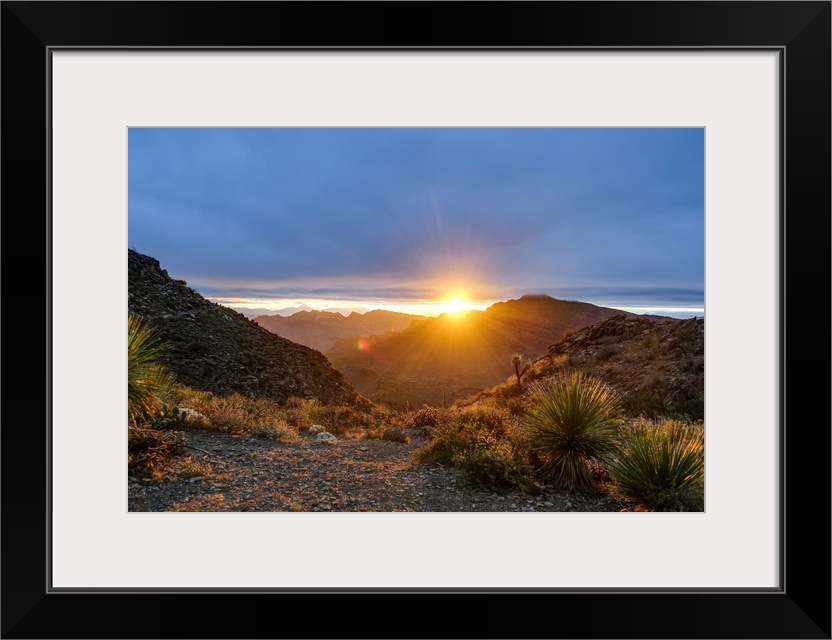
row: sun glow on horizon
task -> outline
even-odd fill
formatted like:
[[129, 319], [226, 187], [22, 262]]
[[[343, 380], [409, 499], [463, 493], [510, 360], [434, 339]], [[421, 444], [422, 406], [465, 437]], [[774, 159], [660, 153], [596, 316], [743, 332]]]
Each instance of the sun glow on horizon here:
[[465, 309], [465, 302], [460, 298], [452, 298], [446, 302], [445, 306], [447, 310], [447, 313], [454, 314], [458, 313]]
[[471, 308], [467, 295], [464, 291], [458, 290], [454, 290], [449, 294], [441, 305], [443, 312], [451, 316], [459, 317]]

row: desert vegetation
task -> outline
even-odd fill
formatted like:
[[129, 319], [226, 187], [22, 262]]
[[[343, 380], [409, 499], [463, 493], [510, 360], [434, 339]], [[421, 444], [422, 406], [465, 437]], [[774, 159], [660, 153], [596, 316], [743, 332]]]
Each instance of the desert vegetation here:
[[134, 423], [152, 414], [154, 410], [170, 393], [173, 387], [173, 380], [163, 363], [159, 338], [139, 315], [129, 315], [128, 320], [128, 417], [130, 422]]
[[[610, 495], [622, 504], [654, 511], [702, 511], [704, 507], [704, 422], [670, 412], [633, 410], [611, 386], [560, 358], [561, 367], [549, 376], [537, 377], [523, 385], [518, 378], [533, 369], [518, 356], [509, 362], [516, 370], [505, 383], [447, 408], [430, 406], [397, 412], [374, 404], [326, 404], [314, 398], [291, 397], [282, 402], [268, 397], [235, 393], [221, 395], [176, 383], [165, 366], [165, 345], [145, 321], [131, 315], [128, 324], [128, 466], [131, 476], [160, 479], [210, 477], [217, 469], [210, 452], [189, 445], [187, 434], [198, 430], [254, 439], [280, 446], [300, 442], [302, 433], [324, 442], [377, 440], [402, 445], [417, 443], [407, 457], [410, 465], [436, 465], [454, 470], [460, 486], [501, 494], [512, 491], [535, 495], [547, 488], [568, 494]], [[691, 338], [682, 335], [679, 339], [682, 345]]]
[[530, 398], [529, 407], [522, 421], [532, 451], [540, 461], [538, 472], [558, 487], [566, 490], [591, 491], [595, 485], [592, 464], [608, 461], [616, 445], [616, 436], [619, 423], [619, 401], [617, 395], [599, 380], [577, 371], [558, 374], [539, 383]]
[[[656, 420], [626, 412], [617, 393], [600, 380], [573, 369], [537, 382], [524, 396], [510, 395], [505, 392], [517, 385], [508, 383], [484, 399], [445, 410], [427, 407], [409, 414], [403, 419], [406, 427], [424, 430], [428, 443], [416, 452], [414, 458], [420, 462], [436, 462], [456, 467], [463, 481], [495, 491], [518, 489], [533, 493], [547, 485], [566, 492], [585, 493], [609, 493], [648, 511], [702, 511], [704, 507], [704, 425], [702, 421], [665, 417]], [[511, 411], [504, 405], [508, 398], [515, 410]]]
[[[132, 252], [128, 328], [128, 473], [131, 478], [163, 483], [196, 483], [245, 476], [242, 496], [263, 492], [293, 475], [292, 465], [319, 471], [297, 483], [298, 496], [285, 501], [276, 493], [259, 504], [275, 510], [307, 510], [309, 483], [319, 488], [342, 482], [353, 492], [365, 492], [366, 500], [343, 499], [340, 504], [370, 510], [378, 493], [391, 493], [386, 507], [395, 510], [399, 499], [413, 509], [424, 492], [408, 493], [408, 483], [418, 474], [421, 487], [436, 486], [436, 478], [449, 473], [456, 485], [446, 491], [464, 491], [473, 496], [548, 496], [561, 496], [564, 511], [582, 496], [604, 496], [603, 510], [702, 511], [704, 507], [704, 325], [702, 319], [680, 320], [602, 314], [601, 321], [575, 329], [574, 309], [596, 313], [598, 309], [533, 297], [496, 305], [487, 313], [471, 314], [471, 325], [453, 317], [413, 324], [407, 331], [432, 330], [436, 335], [421, 346], [408, 343], [421, 364], [436, 371], [434, 379], [421, 378], [435, 390], [433, 405], [417, 401], [424, 394], [415, 383], [400, 380], [384, 387], [395, 392], [400, 402], [384, 405], [364, 398], [321, 353], [278, 337], [232, 311], [203, 299], [182, 281], [171, 279], [155, 260]], [[481, 348], [480, 340], [510, 332], [531, 308], [553, 313], [562, 307], [572, 313], [569, 326], [555, 326], [558, 341], [536, 359], [523, 355], [529, 351]], [[448, 387], [448, 354], [435, 346], [453, 338], [466, 347], [452, 367], [476, 369], [491, 352], [494, 371], [502, 370], [502, 382], [488, 388]], [[370, 339], [363, 357], [395, 363], [381, 341]], [[235, 502], [219, 493], [205, 497], [199, 508], [235, 508]], [[354, 373], [369, 384], [385, 376], [364, 368]], [[461, 499], [444, 505], [476, 509]], [[471, 327], [490, 327], [494, 326], [471, 339]], [[324, 472], [314, 461], [333, 460]]]
[[687, 422], [670, 419], [655, 421], [642, 419], [635, 421], [627, 428], [618, 455], [611, 463], [609, 471], [619, 493], [656, 511], [704, 511], [704, 426], [702, 422]]

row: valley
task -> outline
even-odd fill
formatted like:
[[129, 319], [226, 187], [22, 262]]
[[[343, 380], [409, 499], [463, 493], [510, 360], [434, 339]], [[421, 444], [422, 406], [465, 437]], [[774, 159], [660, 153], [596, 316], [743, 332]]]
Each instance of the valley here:
[[[172, 279], [156, 260], [131, 250], [128, 254], [130, 318], [128, 347], [130, 403], [128, 434], [128, 497], [131, 511], [565, 511], [702, 510], [704, 410], [704, 320], [640, 316], [580, 302], [530, 294], [474, 310], [424, 317], [378, 310], [347, 314], [302, 310], [288, 316], [258, 316], [255, 321], [201, 296], [183, 281]], [[684, 447], [678, 455], [689, 469], [668, 488], [628, 477], [628, 459], [646, 447]], [[575, 454], [556, 443], [586, 438], [586, 448]], [[274, 328], [297, 339], [328, 348], [326, 353], [274, 333]], [[554, 464], [563, 455], [577, 457], [558, 471]], [[568, 412], [551, 411], [564, 402]]]

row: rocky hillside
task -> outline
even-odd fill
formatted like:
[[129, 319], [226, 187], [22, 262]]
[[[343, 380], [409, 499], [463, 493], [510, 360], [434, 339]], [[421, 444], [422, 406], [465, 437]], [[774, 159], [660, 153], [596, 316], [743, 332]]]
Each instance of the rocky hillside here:
[[314, 348], [326, 353], [340, 340], [346, 338], [354, 338], [356, 342], [360, 336], [369, 336], [402, 330], [410, 326], [414, 320], [421, 319], [422, 316], [379, 310], [370, 311], [363, 314], [354, 312], [346, 316], [338, 312], [307, 310], [297, 312], [287, 317], [281, 314], [261, 315], [254, 319], [257, 323], [276, 334], [298, 343]]
[[[547, 377], [562, 369], [576, 368], [601, 379], [621, 395], [624, 409], [629, 413], [652, 416], [658, 414], [685, 415], [692, 419], [704, 419], [704, 318], [694, 318], [684, 320], [665, 318], [628, 317], [617, 315], [579, 331], [551, 346], [546, 354], [535, 361], [523, 378], [523, 386], [527, 390], [535, 380]], [[479, 395], [475, 399], [480, 400], [507, 390], [507, 384]]]
[[128, 306], [130, 313], [140, 315], [155, 329], [166, 346], [166, 360], [175, 378], [182, 384], [223, 395], [237, 392], [247, 395], [261, 395], [281, 401], [293, 396], [315, 398], [325, 403], [353, 403], [361, 398], [354, 389], [320, 352], [277, 336], [236, 312], [207, 300], [187, 286], [185, 281], [172, 279], [155, 258], [128, 250]]
[[483, 311], [472, 311], [458, 315], [443, 315], [414, 322], [409, 328], [392, 334], [372, 336], [363, 341], [341, 340], [327, 354], [331, 361], [360, 392], [372, 400], [397, 408], [418, 406], [424, 403], [440, 405], [444, 400], [447, 404], [503, 381], [513, 370], [510, 359], [517, 352], [532, 360], [546, 353], [550, 345], [561, 340], [565, 334], [623, 312], [586, 303], [559, 300], [543, 295], [527, 295], [515, 300], [497, 303]]

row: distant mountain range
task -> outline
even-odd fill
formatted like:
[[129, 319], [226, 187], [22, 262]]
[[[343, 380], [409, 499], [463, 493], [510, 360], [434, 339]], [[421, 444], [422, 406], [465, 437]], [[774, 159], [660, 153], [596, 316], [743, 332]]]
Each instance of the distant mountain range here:
[[357, 344], [358, 338], [385, 334], [406, 329], [415, 321], [425, 319], [420, 316], [382, 310], [373, 310], [362, 314], [353, 312], [346, 316], [339, 312], [317, 311], [301, 311], [286, 317], [279, 315], [262, 315], [255, 318], [255, 322], [272, 332], [293, 341], [319, 350], [325, 353], [343, 339], [350, 339]]
[[311, 311], [313, 308], [303, 303], [296, 307], [292, 307], [275, 310], [264, 308], [258, 308], [236, 307], [234, 310], [240, 313], [249, 319], [253, 319], [261, 315], [272, 315], [289, 316], [300, 311]]
[[368, 313], [369, 309], [362, 307], [331, 307], [322, 310], [325, 312], [339, 313], [345, 317], [354, 313], [359, 314], [363, 314]]
[[269, 397], [281, 401], [294, 396], [318, 399], [324, 403], [352, 403], [361, 399], [356, 391], [320, 352], [275, 335], [235, 311], [207, 300], [187, 286], [185, 281], [172, 279], [155, 258], [128, 250], [128, 308], [130, 313], [140, 315], [158, 332], [169, 368], [179, 383], [223, 395], [236, 392]]
[[287, 309], [256, 316], [256, 321], [202, 297], [181, 280], [173, 280], [154, 258], [128, 250], [128, 308], [131, 313], [140, 315], [157, 331], [163, 343], [169, 368], [180, 383], [219, 394], [239, 393], [266, 396], [281, 401], [294, 396], [316, 398], [325, 403], [366, 403], [361, 395], [394, 408], [448, 404], [483, 393], [498, 384], [514, 378], [513, 355], [521, 356], [529, 380], [549, 374], [565, 363], [586, 368], [624, 392], [632, 405], [659, 411], [665, 404], [692, 415], [701, 413], [703, 362], [703, 321], [650, 318], [581, 302], [558, 300], [541, 294], [493, 304], [487, 310], [427, 317], [380, 310], [365, 313]]
[[615, 315], [632, 317], [636, 315], [581, 302], [559, 300], [543, 295], [526, 295], [518, 299], [494, 304], [484, 311], [472, 311], [459, 315], [444, 314], [435, 318], [417, 318], [406, 328], [383, 335], [371, 335], [360, 341], [353, 337], [341, 339], [326, 353], [328, 358], [361, 393], [371, 399], [399, 409], [409, 405], [452, 403], [477, 391], [504, 381], [514, 373], [511, 357], [517, 353], [530, 361], [546, 353], [551, 345], [560, 341], [566, 335]]
[[[315, 311], [315, 309], [304, 303], [299, 304], [301, 305], [276, 310], [265, 308], [257, 308], [237, 307], [233, 309], [250, 319], [254, 319], [259, 316], [272, 316], [276, 315], [280, 316], [287, 317], [302, 311]], [[331, 307], [323, 310], [324, 312], [339, 313], [344, 316], [348, 316], [353, 313], [361, 314], [366, 313], [368, 309], [361, 307]]]

